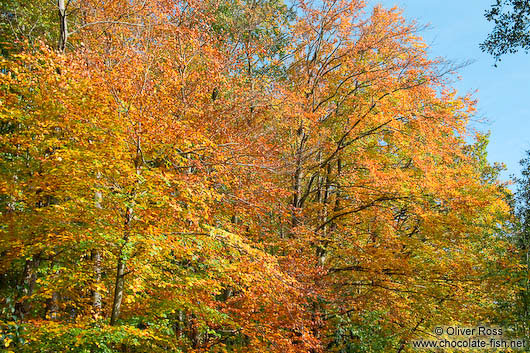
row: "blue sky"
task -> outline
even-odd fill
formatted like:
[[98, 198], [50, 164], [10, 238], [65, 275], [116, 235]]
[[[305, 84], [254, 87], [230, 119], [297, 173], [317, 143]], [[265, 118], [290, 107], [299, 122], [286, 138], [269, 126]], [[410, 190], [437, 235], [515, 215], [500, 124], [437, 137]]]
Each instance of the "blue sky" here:
[[490, 144], [488, 150], [488, 158], [490, 162], [504, 162], [509, 170], [502, 174], [502, 179], [507, 181], [511, 174], [519, 174], [519, 161], [524, 155], [525, 150], [530, 149], [530, 72], [527, 68], [530, 61], [530, 54], [519, 53], [504, 56], [497, 68], [493, 67], [494, 59], [480, 50], [479, 45], [486, 37], [493, 25], [484, 19], [484, 12], [495, 0], [379, 0], [386, 7], [397, 6], [404, 10], [404, 17], [417, 20], [421, 24], [430, 24], [430, 28], [423, 32], [423, 36], [431, 46], [431, 54], [435, 57], [441, 56], [454, 61], [475, 60], [472, 64], [460, 70], [461, 79], [453, 85], [463, 94], [478, 90], [474, 95], [478, 100], [477, 118], [486, 119], [485, 123], [472, 123], [474, 127], [484, 131], [491, 131]]

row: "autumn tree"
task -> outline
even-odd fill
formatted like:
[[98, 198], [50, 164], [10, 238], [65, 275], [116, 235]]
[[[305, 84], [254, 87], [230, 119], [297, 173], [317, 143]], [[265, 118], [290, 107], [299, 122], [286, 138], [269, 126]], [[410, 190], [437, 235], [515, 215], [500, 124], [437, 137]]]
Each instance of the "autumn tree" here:
[[[20, 204], [20, 197], [40, 193], [52, 200], [46, 203], [29, 199], [23, 208], [30, 218], [25, 219], [15, 211], [13, 227], [28, 225], [24, 230], [11, 228], [7, 231], [21, 243], [5, 242], [5, 248], [12, 252], [6, 259], [6, 269], [20, 268], [19, 278], [31, 277], [32, 289], [12, 299], [27, 308], [17, 319], [41, 318], [48, 324], [30, 326], [29, 346], [17, 341], [17, 348], [30, 347], [40, 341], [41, 351], [54, 351], [67, 344], [83, 349], [100, 345], [113, 348], [144, 345], [150, 351], [181, 347], [200, 349], [241, 341], [249, 350], [273, 343], [276, 351], [291, 351], [292, 319], [300, 315], [296, 290], [291, 287], [289, 277], [281, 273], [273, 258], [246, 243], [244, 239], [217, 228], [215, 203], [221, 198], [220, 189], [225, 181], [225, 157], [209, 122], [214, 85], [225, 80], [220, 73], [230, 74], [219, 47], [219, 39], [207, 31], [212, 9], [197, 4], [192, 8], [185, 4], [175, 12], [164, 4], [146, 8], [144, 3], [128, 3], [130, 17], [120, 19], [127, 24], [107, 23], [114, 11], [124, 12], [124, 7], [91, 9], [85, 30], [77, 32], [84, 47], [64, 56], [45, 50], [31, 58], [22, 55], [16, 62], [4, 62], [6, 69], [3, 95], [9, 110], [4, 113], [6, 124], [20, 127], [19, 119], [24, 119], [23, 129], [6, 137], [6, 153], [19, 156], [10, 146], [29, 145], [37, 133], [44, 146], [35, 150], [33, 160], [40, 165], [38, 174], [28, 172], [29, 183], [9, 174], [4, 177], [9, 185], [7, 194]], [[102, 332], [107, 339], [94, 341], [94, 325], [102, 319], [109, 320]], [[159, 326], [171, 330], [172, 344], [160, 335]], [[22, 95], [36, 101], [32, 106], [16, 105]], [[205, 71], [218, 76], [216, 81], [202, 82]], [[29, 276], [25, 264], [11, 261], [23, 257], [31, 267]], [[12, 160], [7, 160], [7, 171], [15, 170]], [[36, 67], [30, 65], [32, 60], [43, 64]], [[27, 255], [14, 251], [22, 247]], [[271, 317], [278, 317], [272, 326]], [[33, 92], [35, 85], [43, 88]]]
[[505, 189], [484, 157], [485, 139], [479, 135], [471, 146], [467, 124], [475, 109], [472, 97], [459, 97], [445, 78], [455, 70], [442, 61], [430, 59], [417, 24], [405, 21], [398, 9], [367, 8], [363, 1], [303, 1], [288, 5], [279, 1], [124, 1], [59, 2], [53, 7], [57, 37], [49, 35], [43, 44], [20, 43], [20, 48], [0, 64], [0, 172], [2, 307], [1, 327], [4, 347], [18, 351], [56, 352], [68, 347], [74, 351], [296, 352], [408, 350], [407, 342], [437, 324], [472, 324], [488, 317], [495, 301], [509, 294], [501, 284], [514, 265], [506, 239], [499, 236], [508, 214]]
[[[292, 197], [287, 200], [291, 212], [288, 236], [282, 248], [293, 249], [293, 255], [286, 259], [288, 268], [298, 268], [300, 281], [309, 285], [317, 333], [326, 327], [333, 333], [321, 336], [329, 349], [341, 349], [360, 338], [359, 334], [348, 334], [350, 325], [359, 325], [364, 318], [377, 316], [383, 332], [393, 332], [398, 338], [394, 348], [401, 351], [409, 338], [420, 332], [428, 331], [431, 325], [447, 320], [465, 307], [480, 306], [477, 296], [486, 284], [495, 288], [495, 280], [487, 271], [491, 261], [483, 261], [482, 244], [490, 244], [491, 258], [503, 262], [498, 258], [506, 244], [497, 238], [495, 220], [507, 212], [500, 185], [494, 180], [482, 180], [474, 159], [468, 154], [465, 141], [467, 120], [473, 112], [473, 101], [468, 97], [459, 97], [445, 86], [444, 78], [452, 69], [439, 62], [427, 58], [425, 45], [417, 35], [418, 27], [405, 22], [397, 11], [376, 7], [370, 16], [362, 16], [362, 2], [339, 2], [329, 1], [315, 6], [302, 2], [299, 10], [304, 13], [294, 28], [295, 44], [290, 72], [291, 87], [284, 92], [291, 107], [284, 119], [289, 121], [287, 139], [291, 148], [285, 155]], [[468, 312], [459, 318], [468, 321], [473, 315]], [[483, 217], [476, 217], [478, 208], [484, 211]], [[480, 276], [490, 279], [477, 281]], [[325, 336], [335, 338], [327, 342]]]

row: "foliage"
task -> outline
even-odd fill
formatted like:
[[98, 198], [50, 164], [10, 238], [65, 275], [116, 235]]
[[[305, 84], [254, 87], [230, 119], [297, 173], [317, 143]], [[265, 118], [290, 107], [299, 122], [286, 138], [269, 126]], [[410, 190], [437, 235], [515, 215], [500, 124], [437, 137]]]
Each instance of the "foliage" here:
[[25, 43], [0, 62], [0, 260], [3, 346], [10, 350], [24, 352], [161, 352], [380, 352], [409, 349], [408, 342], [437, 324], [486, 322], [496, 310], [495, 303], [513, 296], [510, 275], [518, 265], [506, 234], [510, 212], [506, 187], [497, 180], [500, 167], [486, 161], [487, 136], [480, 135], [469, 145], [467, 123], [475, 108], [471, 96], [459, 97], [445, 78], [453, 72], [442, 60], [430, 60], [416, 24], [406, 22], [398, 10], [376, 7], [368, 13], [363, 1], [298, 2], [293, 9], [279, 1], [72, 1], [61, 19], [68, 22], [67, 34], [60, 39], [43, 31], [40, 44]]
[[518, 249], [518, 268], [510, 274], [514, 279], [514, 294], [509, 300], [501, 301], [499, 311], [502, 313], [499, 318], [500, 322], [507, 327], [509, 327], [512, 335], [526, 338], [530, 337], [529, 317], [530, 313], [530, 305], [529, 270], [530, 262], [529, 253], [530, 237], [529, 233], [530, 191], [530, 165], [529, 152], [527, 151], [524, 158], [520, 161], [522, 168], [521, 175], [515, 178], [517, 189], [512, 201], [514, 204], [514, 213], [510, 231], [510, 239], [515, 249]]
[[0, 49], [3, 56], [7, 55], [12, 51], [16, 51], [20, 49], [20, 45], [26, 41], [33, 44], [40, 40], [46, 40], [51, 42], [56, 40], [57, 32], [56, 28], [58, 23], [55, 5], [51, 2], [43, 0], [33, 1], [7, 0], [0, 3]]
[[515, 53], [522, 49], [526, 52], [530, 49], [530, 35], [528, 32], [528, 26], [530, 22], [530, 7], [527, 0], [496, 0], [489, 10], [486, 11], [485, 16], [488, 21], [493, 22], [495, 26], [484, 42], [480, 46], [482, 50], [487, 52], [495, 57], [496, 61], [501, 61], [501, 56], [510, 53]]

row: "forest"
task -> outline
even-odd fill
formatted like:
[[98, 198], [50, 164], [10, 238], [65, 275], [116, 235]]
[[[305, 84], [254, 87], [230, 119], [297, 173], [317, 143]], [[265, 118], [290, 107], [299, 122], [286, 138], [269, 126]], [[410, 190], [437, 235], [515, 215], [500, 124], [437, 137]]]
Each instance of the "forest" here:
[[[523, 174], [512, 183], [501, 180], [502, 164], [487, 160], [488, 133], [472, 127], [477, 101], [472, 94], [459, 94], [453, 83], [461, 66], [443, 58], [433, 59], [422, 36], [423, 24], [407, 19], [400, 9], [360, 0], [57, 0], [4, 0], [0, 2], [0, 347], [2, 352], [193, 352], [362, 353], [415, 352], [410, 342], [431, 335], [435, 326], [501, 327], [506, 337], [530, 338], [530, 158], [522, 159]], [[499, 40], [493, 37], [483, 44], [485, 51]]]

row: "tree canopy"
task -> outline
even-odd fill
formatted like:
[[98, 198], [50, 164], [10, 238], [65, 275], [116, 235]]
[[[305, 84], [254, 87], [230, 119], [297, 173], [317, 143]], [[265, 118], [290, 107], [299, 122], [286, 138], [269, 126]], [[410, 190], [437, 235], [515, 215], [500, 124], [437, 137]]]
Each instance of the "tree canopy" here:
[[497, 61], [500, 61], [502, 56], [509, 53], [515, 53], [522, 49], [527, 53], [530, 48], [530, 2], [527, 0], [497, 0], [485, 14], [486, 19], [494, 24], [494, 28], [485, 41], [480, 46], [482, 50], [494, 56]]
[[431, 59], [417, 24], [405, 20], [398, 9], [368, 7], [363, 0], [300, 1], [293, 4], [275, 0], [163, 0], [69, 1], [52, 6], [46, 0], [30, 5], [56, 17], [49, 21], [15, 1], [6, 6], [22, 6], [15, 23], [36, 23], [37, 32], [26, 33], [27, 27], [1, 26], [2, 38], [9, 38], [9, 53], [0, 58], [0, 289], [2, 344], [7, 350], [21, 352], [381, 352], [411, 350], [409, 342], [440, 324], [467, 325], [489, 321], [501, 300], [510, 301], [515, 295], [510, 274], [518, 265], [517, 250], [504, 234], [511, 217], [507, 187], [497, 179], [499, 168], [486, 161], [487, 137], [467, 127], [476, 107], [472, 96], [459, 96], [449, 82], [455, 69], [441, 59]]

